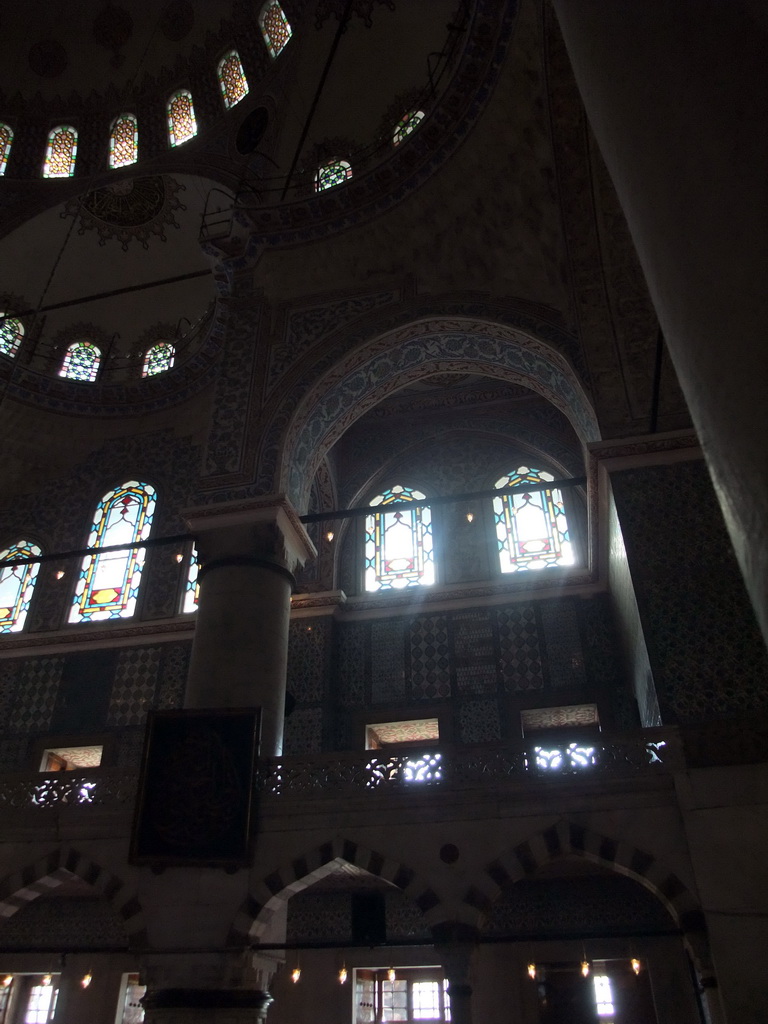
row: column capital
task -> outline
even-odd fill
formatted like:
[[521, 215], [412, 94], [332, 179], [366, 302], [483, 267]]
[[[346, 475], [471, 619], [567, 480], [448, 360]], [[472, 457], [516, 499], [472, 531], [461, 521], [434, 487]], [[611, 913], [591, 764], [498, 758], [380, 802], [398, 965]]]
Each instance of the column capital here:
[[242, 556], [247, 553], [265, 553], [291, 572], [318, 554], [294, 507], [284, 494], [269, 494], [251, 500], [193, 507], [182, 512], [191, 531], [197, 536], [202, 562], [214, 559]]

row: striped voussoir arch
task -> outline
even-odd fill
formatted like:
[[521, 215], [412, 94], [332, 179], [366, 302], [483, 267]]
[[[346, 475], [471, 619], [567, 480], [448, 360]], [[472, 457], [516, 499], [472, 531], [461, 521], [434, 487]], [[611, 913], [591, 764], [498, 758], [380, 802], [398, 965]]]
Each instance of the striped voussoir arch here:
[[131, 945], [146, 945], [146, 928], [143, 910], [135, 890], [131, 889], [117, 876], [75, 849], [67, 846], [56, 849], [35, 861], [5, 876], [0, 882], [0, 918], [8, 918], [40, 895], [50, 892], [63, 882], [78, 877], [106, 899], [122, 920]]
[[487, 865], [480, 883], [466, 891], [463, 902], [483, 918], [488, 914], [494, 902], [506, 887], [521, 879], [532, 876], [545, 864], [559, 857], [579, 856], [630, 877], [646, 887], [659, 898], [683, 932], [694, 932], [703, 929], [703, 915], [698, 902], [677, 875], [668, 871], [654, 856], [628, 843], [604, 836], [574, 823], [562, 820], [556, 824], [526, 840]]
[[404, 863], [396, 861], [351, 840], [339, 837], [315, 847], [307, 853], [283, 865], [262, 879], [251, 892], [238, 911], [231, 928], [228, 943], [232, 945], [241, 945], [244, 941], [263, 938], [277, 909], [292, 896], [328, 875], [345, 863], [358, 867], [393, 884], [414, 901], [430, 923], [443, 919], [441, 900], [425, 880]]

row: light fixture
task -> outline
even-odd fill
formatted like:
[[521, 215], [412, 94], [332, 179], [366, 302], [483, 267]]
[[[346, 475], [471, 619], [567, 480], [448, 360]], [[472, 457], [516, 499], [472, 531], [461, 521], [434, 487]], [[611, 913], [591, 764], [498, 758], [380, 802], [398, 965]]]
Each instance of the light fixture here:
[[472, 523], [474, 518], [474, 514], [472, 512], [468, 512], [467, 514], [466, 512], [466, 519], [468, 523]]
[[531, 980], [535, 980], [537, 973], [537, 968], [535, 962], [531, 961], [527, 964], [527, 971], [528, 975]]
[[91, 983], [93, 979], [90, 968], [82, 978], [80, 983], [83, 989], [87, 989]]
[[581, 973], [584, 978], [588, 977], [590, 973], [590, 964], [585, 958], [581, 963]]
[[325, 535], [326, 539], [329, 543], [333, 541], [335, 535], [333, 530], [328, 530]]
[[294, 967], [291, 973], [291, 979], [294, 984], [298, 982], [301, 976], [301, 969], [298, 965]]
[[387, 976], [390, 983], [394, 983], [396, 979], [396, 972], [394, 967], [390, 967], [387, 972]]
[[343, 965], [339, 972], [338, 977], [339, 981], [342, 985], [346, 983], [348, 975], [348, 973], [345, 965]]
[[175, 553], [175, 558], [176, 562], [180, 564], [183, 560], [183, 553], [179, 552]]
[[631, 967], [635, 975], [639, 975], [642, 966], [640, 961], [637, 957], [632, 957], [630, 961]]
[[50, 986], [52, 982], [52, 977], [50, 972], [42, 977], [41, 982], [43, 986]]
[[2, 986], [8, 988], [11, 984], [13, 979], [13, 975], [7, 974], [2, 980]]
[[56, 570], [55, 577], [57, 580], [61, 580], [65, 575], [65, 571], [61, 569], [57, 571]]

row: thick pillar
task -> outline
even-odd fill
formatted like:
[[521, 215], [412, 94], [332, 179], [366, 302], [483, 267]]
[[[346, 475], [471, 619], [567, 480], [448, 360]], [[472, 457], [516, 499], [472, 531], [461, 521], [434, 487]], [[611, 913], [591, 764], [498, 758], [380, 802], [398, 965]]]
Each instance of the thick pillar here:
[[465, 924], [446, 922], [433, 927], [436, 953], [438, 953], [448, 985], [451, 1010], [451, 1019], [454, 1024], [472, 1024], [472, 986], [470, 982], [470, 974], [472, 955], [476, 947], [476, 931]]
[[288, 634], [293, 572], [317, 553], [290, 503], [281, 494], [235, 505], [203, 507], [188, 511], [186, 517], [197, 542], [201, 566], [198, 611], [185, 705], [192, 708], [262, 707], [262, 755], [271, 756], [282, 753]]
[[677, 373], [696, 426], [724, 515], [764, 636], [768, 639], [768, 473], [763, 439], [768, 435], [766, 340], [768, 336], [768, 291], [764, 267], [768, 266], [768, 191], [765, 187], [765, 169], [768, 164], [768, 90], [764, 81], [768, 54], [768, 14], [759, 0], [702, 3], [661, 0], [553, 0], [586, 110], [621, 201]]

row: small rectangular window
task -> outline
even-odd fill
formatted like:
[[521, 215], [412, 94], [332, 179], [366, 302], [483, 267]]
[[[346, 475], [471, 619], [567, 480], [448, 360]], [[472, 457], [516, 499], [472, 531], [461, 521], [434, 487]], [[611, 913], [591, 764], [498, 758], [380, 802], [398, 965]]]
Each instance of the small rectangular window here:
[[451, 1020], [447, 980], [443, 978], [441, 968], [390, 967], [386, 969], [365, 970], [360, 969], [355, 972], [355, 1024], [413, 1024], [417, 1021], [430, 1021], [440, 1024]]
[[366, 750], [376, 750], [396, 747], [402, 749], [406, 749], [413, 745], [421, 746], [439, 741], [439, 724], [437, 718], [422, 719], [370, 724], [366, 724]]
[[102, 745], [58, 747], [44, 750], [40, 767], [40, 771], [71, 771], [100, 766], [104, 749]]
[[140, 983], [139, 973], [123, 974], [121, 992], [114, 1024], [141, 1024], [144, 1020], [144, 1010], [141, 1001], [146, 992], [146, 987]]

